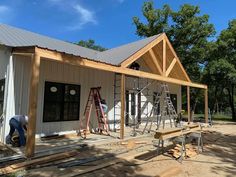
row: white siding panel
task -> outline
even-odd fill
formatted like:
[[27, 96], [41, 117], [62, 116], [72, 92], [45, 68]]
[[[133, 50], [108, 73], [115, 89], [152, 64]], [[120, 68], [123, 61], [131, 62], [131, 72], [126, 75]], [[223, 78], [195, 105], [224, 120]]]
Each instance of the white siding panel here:
[[[37, 134], [50, 134], [70, 131], [73, 130], [78, 130], [79, 126], [79, 121], [68, 121], [48, 123], [43, 123], [43, 109], [44, 85], [45, 81], [49, 81], [65, 83], [76, 84], [81, 85], [80, 113], [80, 117], [82, 117], [84, 110], [88, 97], [89, 92], [91, 87], [97, 87], [102, 86], [101, 92], [101, 96], [106, 99], [109, 109], [108, 114], [108, 118], [113, 121], [113, 114], [112, 110], [113, 102], [113, 78], [114, 74], [112, 73], [96, 70], [85, 68], [78, 67], [60, 63], [55, 62], [46, 60], [42, 60], [41, 64], [40, 75], [39, 102], [38, 106], [37, 129]], [[92, 117], [93, 123], [96, 123], [93, 111]]]
[[4, 118], [2, 123], [0, 123], [0, 141], [3, 142], [5, 141], [5, 137], [7, 134], [9, 130], [8, 121], [8, 117], [7, 119], [8, 114], [6, 109], [8, 108], [6, 107], [8, 100], [7, 102], [8, 87], [9, 83], [8, 85], [9, 76], [8, 78], [9, 69], [10, 53], [11, 49], [9, 48], [3, 47], [5, 46], [0, 46], [0, 79], [5, 79], [5, 85], [4, 100], [3, 111], [4, 113], [3, 118]]

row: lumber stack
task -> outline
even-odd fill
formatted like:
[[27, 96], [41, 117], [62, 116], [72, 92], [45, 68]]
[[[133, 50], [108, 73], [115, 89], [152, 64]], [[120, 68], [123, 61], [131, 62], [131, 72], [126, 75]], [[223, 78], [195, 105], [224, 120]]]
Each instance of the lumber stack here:
[[[167, 151], [167, 153], [171, 155], [175, 158], [177, 159], [181, 157], [181, 152], [182, 146], [178, 144], [174, 147], [174, 148]], [[189, 158], [193, 157], [197, 155], [197, 149], [190, 144], [186, 144], [185, 146], [186, 150], [186, 155], [187, 157], [185, 158]], [[184, 153], [183, 151], [183, 155], [184, 157]]]
[[11, 165], [0, 169], [0, 175], [12, 173], [16, 171], [26, 169], [31, 167], [35, 165], [38, 165], [51, 162], [58, 160], [59, 160], [72, 157], [78, 155], [78, 151], [74, 150], [72, 150], [72, 151], [60, 153], [47, 156], [30, 160], [29, 160], [22, 162], [14, 164]]

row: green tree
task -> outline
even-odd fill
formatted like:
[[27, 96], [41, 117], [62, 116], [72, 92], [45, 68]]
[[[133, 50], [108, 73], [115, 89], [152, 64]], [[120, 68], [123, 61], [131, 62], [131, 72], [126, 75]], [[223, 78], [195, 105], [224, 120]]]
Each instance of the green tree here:
[[95, 41], [91, 39], [87, 40], [81, 40], [78, 42], [74, 44], [76, 44], [80, 46], [88, 48], [99, 51], [103, 51], [107, 50], [107, 49], [99, 45], [95, 44]]
[[[214, 36], [215, 32], [213, 24], [209, 24], [209, 15], [200, 15], [200, 7], [186, 4], [182, 5], [178, 11], [172, 10], [168, 5], [164, 5], [162, 9], [155, 9], [153, 1], [148, 1], [143, 4], [142, 11], [143, 15], [145, 18], [145, 22], [141, 22], [141, 20], [137, 17], [133, 17], [133, 21], [136, 27], [136, 34], [141, 37], [148, 37], [160, 33], [165, 32], [170, 40], [178, 55], [182, 63], [190, 77], [192, 81], [201, 82], [202, 78], [202, 73], [205, 63], [206, 63], [213, 44], [208, 41], [210, 37]], [[197, 103], [198, 96], [201, 92], [196, 89], [191, 89], [191, 106], [192, 112], [194, 111]]]
[[[215, 94], [215, 104], [219, 102], [219, 100], [222, 100], [222, 93], [223, 95], [228, 97], [228, 105], [230, 106], [232, 114], [232, 119], [236, 121], [235, 99], [236, 72], [236, 19], [235, 19], [230, 22], [228, 27], [227, 29], [222, 31], [217, 39], [216, 44], [215, 42], [216, 46], [212, 52], [210, 59], [209, 57], [209, 62], [206, 66], [204, 77], [204, 79], [214, 90]], [[226, 93], [222, 91], [226, 89]]]

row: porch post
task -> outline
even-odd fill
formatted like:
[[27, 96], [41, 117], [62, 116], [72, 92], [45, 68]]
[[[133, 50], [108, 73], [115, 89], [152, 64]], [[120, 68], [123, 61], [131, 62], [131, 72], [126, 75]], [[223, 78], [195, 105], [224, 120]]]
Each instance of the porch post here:
[[204, 91], [205, 99], [205, 123], [208, 123], [208, 91], [207, 87]]
[[40, 56], [35, 50], [35, 53], [31, 59], [31, 74], [30, 89], [29, 100], [29, 108], [28, 112], [29, 120], [27, 130], [27, 137], [25, 154], [27, 158], [34, 156], [35, 146], [35, 142], [36, 124], [37, 108], [38, 90], [39, 79], [40, 67]]
[[188, 118], [188, 122], [189, 124], [191, 120], [190, 119], [191, 112], [190, 107], [190, 88], [191, 87], [187, 86], [187, 112]]
[[125, 75], [123, 74], [121, 74], [121, 91], [120, 89], [121, 93], [120, 91], [121, 95], [121, 113], [120, 120], [121, 118], [120, 123], [120, 139], [124, 139], [124, 127], [125, 111]]

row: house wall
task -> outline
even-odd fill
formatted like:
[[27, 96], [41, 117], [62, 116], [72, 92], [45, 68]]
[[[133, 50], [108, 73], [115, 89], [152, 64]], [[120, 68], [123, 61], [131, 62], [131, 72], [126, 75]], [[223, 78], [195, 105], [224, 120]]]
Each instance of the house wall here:
[[[79, 121], [73, 121], [51, 122], [43, 122], [44, 89], [45, 81], [48, 81], [61, 83], [76, 84], [81, 85], [80, 112], [80, 119], [83, 115], [84, 109], [88, 98], [89, 92], [91, 87], [102, 87], [101, 91], [101, 95], [107, 102], [109, 108], [108, 113], [108, 117], [111, 121], [113, 118], [113, 80], [114, 74], [112, 73], [96, 70], [69, 65], [44, 59], [42, 59], [41, 62], [40, 71], [39, 92], [38, 97], [37, 120], [36, 132], [38, 136], [42, 136], [50, 134], [59, 133], [64, 133], [79, 129]], [[15, 114], [27, 114], [28, 112], [29, 89], [30, 79], [30, 65], [31, 59], [28, 57], [18, 56], [14, 56], [14, 95], [15, 99], [13, 104], [15, 107]], [[92, 115], [92, 120], [95, 120], [94, 111]], [[91, 121], [95, 124], [96, 124], [96, 121]]]
[[[36, 130], [37, 136], [41, 136], [58, 133], [65, 133], [77, 130], [79, 129], [79, 121], [46, 122], [43, 122], [44, 91], [45, 81], [57, 82], [61, 83], [76, 84], [81, 85], [80, 110], [80, 119], [83, 115], [84, 109], [87, 101], [89, 92], [91, 87], [102, 87], [101, 92], [101, 96], [106, 100], [109, 109], [107, 114], [109, 119], [111, 129], [113, 128], [114, 112], [113, 103], [114, 105], [114, 73], [97, 70], [64, 64], [58, 62], [52, 61], [45, 59], [41, 59], [40, 74], [38, 101], [37, 114], [37, 121]], [[12, 59], [12, 67], [13, 69], [11, 79], [13, 83], [10, 83], [11, 87], [11, 98], [15, 98], [10, 100], [8, 105], [9, 111], [8, 115], [21, 114], [27, 114], [28, 112], [29, 89], [31, 68], [31, 57], [15, 56]], [[170, 85], [170, 91], [177, 94], [178, 98], [178, 109], [181, 110], [181, 91], [180, 86]], [[150, 110], [152, 106], [152, 98], [146, 98], [148, 100], [148, 109]], [[152, 93], [156, 88], [154, 84], [150, 86], [150, 93]], [[94, 113], [92, 115], [92, 124], [96, 124]], [[131, 82], [127, 80], [127, 88], [132, 87]], [[145, 95], [144, 93], [142, 98], [145, 100]], [[6, 127], [5, 131], [8, 132], [9, 131]], [[142, 117], [145, 113], [144, 111]]]
[[9, 70], [9, 61], [10, 56], [11, 48], [8, 48], [4, 46], [0, 46], [0, 80], [5, 79], [4, 97], [3, 114], [4, 115], [0, 115], [1, 116], [3, 116], [3, 120], [4, 121], [0, 122], [0, 141], [3, 142], [4, 142], [5, 132], [6, 122], [6, 111], [7, 99], [6, 101], [7, 93], [8, 81], [7, 74]]

